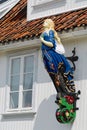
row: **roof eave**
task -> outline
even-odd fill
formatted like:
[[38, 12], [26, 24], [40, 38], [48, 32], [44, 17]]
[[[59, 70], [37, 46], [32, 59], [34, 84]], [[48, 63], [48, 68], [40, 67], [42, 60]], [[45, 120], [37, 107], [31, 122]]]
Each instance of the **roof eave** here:
[[[35, 48], [40, 47], [40, 44], [41, 42], [39, 38], [34, 38], [33, 40], [31, 39], [27, 40], [27, 39], [23, 41], [15, 41], [15, 42], [14, 44], [11, 40], [10, 44], [7, 44], [7, 42], [4, 46], [3, 43], [0, 47], [0, 52], [3, 52], [15, 50], [27, 48]], [[63, 31], [61, 31], [63, 32], [59, 34], [59, 35], [62, 40], [69, 39], [75, 39], [85, 37], [87, 37], [87, 26], [85, 29], [82, 27], [78, 28], [73, 29], [75, 30]]]

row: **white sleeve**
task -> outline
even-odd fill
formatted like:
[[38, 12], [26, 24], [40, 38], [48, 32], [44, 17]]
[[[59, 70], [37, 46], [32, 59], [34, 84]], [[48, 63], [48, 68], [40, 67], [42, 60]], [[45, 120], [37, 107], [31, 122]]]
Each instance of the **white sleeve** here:
[[55, 51], [60, 54], [64, 54], [65, 52], [65, 51], [64, 47], [62, 43], [57, 43], [57, 40], [56, 42], [56, 46]]

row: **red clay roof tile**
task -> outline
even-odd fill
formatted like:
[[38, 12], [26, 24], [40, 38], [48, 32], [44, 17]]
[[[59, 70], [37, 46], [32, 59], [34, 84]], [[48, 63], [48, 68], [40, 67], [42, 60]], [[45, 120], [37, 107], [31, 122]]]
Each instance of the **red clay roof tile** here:
[[[27, 38], [31, 37], [29, 38], [37, 37], [41, 34], [42, 30], [42, 25], [45, 18], [42, 18], [38, 19], [28, 22], [26, 18], [27, 10], [27, 0], [21, 0], [13, 9], [0, 20], [0, 41], [1, 43], [10, 41], [14, 40], [18, 40], [22, 38]], [[52, 16], [49, 16], [49, 18], [52, 18], [55, 23], [56, 26], [55, 27], [56, 31], [60, 31], [68, 29], [73, 28], [80, 26], [86, 26], [87, 24], [87, 8], [78, 10], [74, 11], [68, 12], [65, 13]]]

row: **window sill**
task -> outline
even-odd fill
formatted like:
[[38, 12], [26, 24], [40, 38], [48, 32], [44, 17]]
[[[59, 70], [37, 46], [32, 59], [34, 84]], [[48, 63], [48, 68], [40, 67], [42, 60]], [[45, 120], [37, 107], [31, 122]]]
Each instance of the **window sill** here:
[[1, 114], [4, 116], [7, 116], [14, 115], [12, 116], [17, 115], [30, 115], [34, 116], [36, 113], [36, 111], [32, 110], [11, 110], [7, 111]]

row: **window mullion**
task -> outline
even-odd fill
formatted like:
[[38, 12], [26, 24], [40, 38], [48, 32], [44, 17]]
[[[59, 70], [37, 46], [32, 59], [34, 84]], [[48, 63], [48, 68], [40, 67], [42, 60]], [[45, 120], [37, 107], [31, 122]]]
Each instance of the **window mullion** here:
[[20, 80], [19, 93], [19, 109], [23, 108], [22, 107], [22, 97], [23, 85], [23, 74], [24, 62], [24, 57], [22, 55], [21, 59], [21, 63], [19, 64], [21, 64], [20, 73]]

